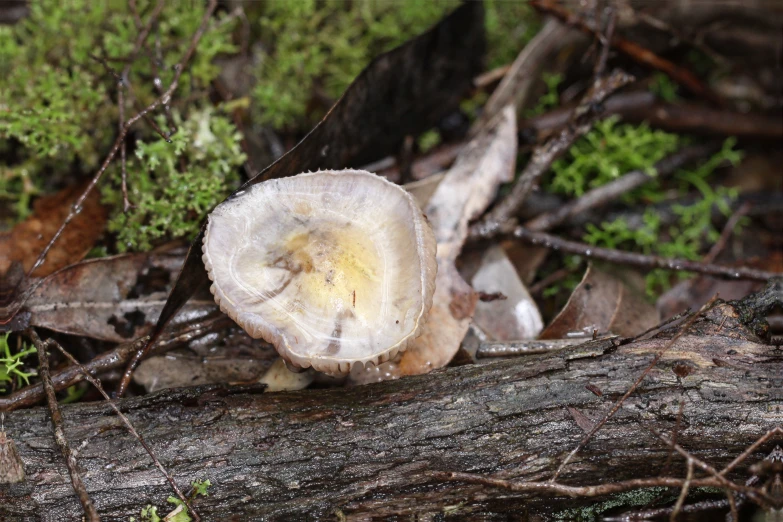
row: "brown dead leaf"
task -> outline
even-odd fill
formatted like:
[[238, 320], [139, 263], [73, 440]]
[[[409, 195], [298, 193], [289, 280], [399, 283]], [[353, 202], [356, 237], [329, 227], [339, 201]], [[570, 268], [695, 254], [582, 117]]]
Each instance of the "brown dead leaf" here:
[[577, 333], [592, 334], [595, 330], [599, 333], [611, 333], [622, 336], [634, 336], [659, 323], [659, 317], [655, 307], [646, 301], [643, 292], [644, 284], [642, 278], [633, 272], [616, 269], [610, 274], [590, 265], [580, 283], [574, 291], [563, 309], [541, 335], [539, 339], [561, 339]]
[[[14, 260], [21, 262], [25, 272], [32, 267], [38, 256], [61, 225], [70, 211], [73, 204], [85, 188], [83, 184], [66, 188], [55, 194], [39, 198], [34, 204], [33, 214], [23, 222], [19, 223], [8, 233], [0, 234], [0, 274], [4, 273]], [[44, 264], [35, 271], [33, 276], [44, 277], [59, 269], [79, 261], [86, 255], [103, 233], [107, 217], [107, 210], [100, 202], [100, 195], [94, 190], [84, 202], [82, 211], [73, 220], [49, 252]]]
[[[113, 342], [124, 342], [147, 334], [159, 316], [171, 285], [183, 261], [181, 256], [145, 254], [134, 254], [86, 261], [63, 269], [47, 277], [30, 296], [26, 306], [31, 313], [30, 324], [69, 334], [80, 335]], [[181, 313], [177, 316], [177, 320], [190, 320], [217, 310], [214, 301], [208, 297], [201, 299], [197, 297], [189, 302]]]
[[468, 223], [483, 213], [494, 198], [500, 184], [513, 179], [517, 148], [515, 112], [513, 106], [508, 106], [463, 149], [454, 164], [437, 187], [426, 208], [426, 214], [433, 227], [438, 246], [437, 256], [438, 268], [433, 305], [421, 335], [401, 357], [399, 367], [403, 375], [421, 374], [445, 366], [453, 357], [466, 333], [475, 308], [477, 297], [470, 286], [462, 278], [454, 265], [468, 234]]

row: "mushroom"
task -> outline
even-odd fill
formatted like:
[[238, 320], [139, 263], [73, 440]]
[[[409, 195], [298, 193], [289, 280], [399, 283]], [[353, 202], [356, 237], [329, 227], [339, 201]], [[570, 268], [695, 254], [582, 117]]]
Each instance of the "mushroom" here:
[[212, 283], [211, 290], [219, 307], [251, 336], [268, 340], [291, 367], [304, 369], [310, 367], [330, 375], [346, 374], [355, 364], [382, 363], [405, 349], [421, 331], [432, 303], [437, 268], [435, 238], [427, 220], [410, 195], [400, 187], [365, 170], [317, 171], [255, 184], [224, 201], [210, 214], [203, 241], [203, 260]]

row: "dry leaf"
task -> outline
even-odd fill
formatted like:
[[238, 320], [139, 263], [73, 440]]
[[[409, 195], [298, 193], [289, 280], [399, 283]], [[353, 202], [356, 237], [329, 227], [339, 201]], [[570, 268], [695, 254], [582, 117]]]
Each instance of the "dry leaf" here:
[[520, 279], [514, 267], [501, 246], [497, 245], [487, 250], [483, 257], [481, 266], [472, 280], [472, 286], [478, 291], [488, 293], [501, 292], [507, 299], [491, 301], [477, 303], [473, 320], [490, 338], [500, 341], [536, 338], [543, 328], [542, 318], [535, 302]]
[[[55, 194], [39, 198], [34, 204], [34, 212], [29, 218], [18, 224], [8, 233], [0, 234], [0, 274], [6, 271], [14, 260], [21, 262], [25, 272], [32, 267], [38, 256], [61, 225], [71, 209], [72, 205], [83, 191], [84, 184], [67, 188]], [[74, 218], [47, 255], [45, 263], [32, 274], [38, 278], [48, 275], [61, 268], [80, 261], [96, 243], [103, 233], [108, 211], [100, 203], [100, 197], [97, 191], [93, 191], [84, 202], [82, 211]]]
[[513, 179], [517, 148], [515, 110], [509, 105], [462, 150], [454, 165], [446, 174], [427, 205], [426, 214], [432, 225], [438, 245], [438, 271], [433, 306], [422, 334], [400, 359], [399, 368], [403, 375], [421, 374], [446, 365], [456, 353], [467, 331], [477, 300], [475, 292], [462, 278], [454, 265], [468, 234], [468, 223], [483, 213], [494, 198], [500, 184]]
[[[27, 308], [31, 313], [30, 324], [66, 333], [114, 342], [124, 342], [145, 335], [155, 323], [166, 300], [170, 285], [183, 261], [181, 256], [137, 254], [91, 260], [70, 266], [47, 277], [27, 300]], [[193, 299], [177, 317], [180, 320], [191, 320], [218, 310], [212, 298]]]
[[580, 283], [574, 291], [563, 309], [541, 335], [540, 339], [561, 339], [578, 332], [590, 335], [595, 331], [599, 333], [611, 333], [622, 336], [634, 336], [659, 323], [659, 317], [655, 307], [646, 301], [643, 290], [644, 286], [642, 278], [633, 272], [616, 269], [610, 274], [590, 265]]

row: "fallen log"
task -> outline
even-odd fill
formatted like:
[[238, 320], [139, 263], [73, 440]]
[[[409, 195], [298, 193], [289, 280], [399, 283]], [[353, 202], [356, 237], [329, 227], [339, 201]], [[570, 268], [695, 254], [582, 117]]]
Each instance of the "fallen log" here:
[[[195, 479], [210, 479], [209, 497], [198, 497], [193, 503], [203, 520], [299, 520], [376, 519], [404, 515], [464, 517], [547, 514], [585, 504], [585, 499], [507, 491], [482, 485], [437, 479], [435, 472], [456, 471], [524, 481], [546, 481], [595, 422], [623, 395], [678, 330], [676, 324], [644, 340], [598, 340], [544, 354], [461, 366], [387, 382], [344, 389], [313, 389], [297, 392], [263, 393], [260, 387], [209, 386], [170, 390], [117, 402], [184, 491]], [[664, 354], [636, 391], [563, 471], [558, 483], [584, 486], [660, 475], [685, 478], [684, 458], [674, 454], [650, 429], [671, 437], [693, 455], [720, 470], [768, 431], [781, 424], [781, 361], [775, 347], [764, 343], [765, 315], [781, 290], [772, 283], [766, 292], [738, 303], [720, 303], [700, 317]], [[86, 487], [104, 520], [127, 520], [152, 503], [162, 515], [174, 508], [165, 501], [173, 492], [146, 453], [105, 403], [84, 403], [62, 406], [66, 435], [74, 448]], [[81, 520], [81, 509], [52, 436], [46, 408], [15, 411], [5, 419], [6, 434], [15, 441], [26, 471], [26, 482], [0, 485], [0, 519]], [[775, 445], [769, 440], [726, 476], [740, 485], [750, 476], [749, 466], [764, 459]]]

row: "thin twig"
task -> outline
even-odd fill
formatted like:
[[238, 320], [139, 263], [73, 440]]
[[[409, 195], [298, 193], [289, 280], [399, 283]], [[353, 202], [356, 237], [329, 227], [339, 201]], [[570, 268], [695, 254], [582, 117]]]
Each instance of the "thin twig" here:
[[670, 516], [670, 522], [676, 522], [677, 515], [679, 515], [689, 491], [693, 479], [694, 467], [694, 461], [690, 457], [687, 461], [687, 471], [686, 478], [674, 507]]
[[39, 255], [36, 261], [27, 273], [28, 278], [44, 262], [48, 253], [59, 238], [64, 230], [76, 216], [81, 212], [84, 202], [101, 178], [119, 150], [124, 139], [132, 125], [162, 104], [167, 104], [170, 100], [172, 95], [178, 86], [179, 80], [205, 31], [216, 6], [218, 0], [210, 0], [209, 4], [199, 27], [194, 34], [187, 50], [181, 61], [176, 68], [175, 74], [169, 87], [163, 94], [134, 116], [127, 120], [110, 151], [96, 174], [76, 201], [68, 214], [59, 228]]
[[[123, 200], [123, 212], [127, 213], [132, 207], [128, 199], [127, 178], [126, 142], [123, 138], [120, 149], [121, 167], [121, 188]], [[119, 114], [118, 127], [118, 131], [121, 135], [124, 125], [125, 114], [124, 105], [124, 82], [118, 82], [118, 110]]]
[[46, 341], [56, 347], [71, 363], [77, 367], [87, 381], [88, 381], [95, 387], [108, 403], [114, 412], [118, 415], [129, 431], [139, 442], [152, 459], [155, 465], [165, 477], [178, 496], [188, 508], [190, 514], [197, 522], [200, 518], [187, 498], [179, 488], [171, 474], [167, 471], [144, 439], [137, 431], [129, 420], [120, 410], [115, 403], [104, 390], [99, 380], [92, 376], [88, 370], [80, 363], [58, 343], [53, 338]]
[[636, 170], [629, 172], [610, 182], [587, 192], [578, 198], [526, 222], [524, 226], [527, 230], [544, 232], [550, 230], [571, 218], [587, 211], [607, 204], [650, 181], [671, 175], [680, 168], [691, 162], [708, 155], [720, 146], [714, 144], [685, 147], [656, 163], [653, 169], [655, 176], [651, 175], [650, 170]]
[[[686, 483], [684, 479], [669, 477], [642, 478], [604, 484], [587, 486], [570, 486], [551, 482], [516, 481], [501, 479], [496, 479], [477, 474], [457, 472], [434, 472], [433, 477], [441, 480], [458, 481], [497, 487], [516, 492], [524, 492], [547, 493], [572, 497], [594, 497], [618, 493], [642, 488], [661, 487], [681, 487]], [[714, 478], [692, 479], [691, 487], [720, 487], [721, 482]]]
[[600, 54], [594, 70], [594, 77], [597, 79], [602, 76], [606, 68], [607, 63], [612, 40], [614, 35], [616, 24], [617, 14], [617, 10], [609, 6], [609, 19], [607, 23], [607, 26], [603, 35], [598, 35], [602, 45], [602, 50]]
[[548, 353], [579, 345], [589, 341], [591, 339], [580, 338], [578, 339], [527, 340], [511, 341], [482, 341], [476, 351], [475, 355], [476, 359], [488, 358], [511, 357]]
[[[643, 65], [664, 72], [675, 81], [698, 96], [703, 97], [717, 105], [724, 106], [725, 102], [698, 78], [689, 71], [657, 55], [651, 51], [621, 36], [615, 36], [611, 43], [612, 47]], [[530, 4], [540, 12], [554, 16], [565, 24], [597, 37], [599, 32], [594, 26], [551, 0], [531, 0]]]
[[638, 387], [650, 371], [657, 365], [661, 358], [677, 341], [680, 337], [686, 333], [695, 321], [701, 314], [712, 306], [716, 299], [715, 297], [703, 306], [699, 313], [693, 315], [653, 358], [651, 362], [626, 392], [599, 421], [595, 423], [594, 427], [587, 433], [576, 447], [570, 452], [559, 466], [550, 480], [550, 482], [555, 482], [563, 470], [576, 454], [583, 449], [592, 438], [619, 409], [625, 401]]
[[62, 426], [63, 422], [50, 374], [47, 350], [48, 343], [43, 342], [32, 328], [26, 332], [36, 347], [39, 360], [39, 374], [45, 391], [54, 433], [54, 439], [64, 458], [71, 480], [72, 486], [81, 504], [85, 515], [89, 521], [94, 522], [101, 521], [98, 513], [88, 493], [79, 473], [76, 457], [69, 445]]
[[711, 477], [719, 480], [721, 484], [721, 488], [741, 493], [746, 495], [760, 505], [767, 503], [775, 504], [775, 500], [762, 490], [736, 484], [718, 473], [714, 467], [701, 460], [677, 444], [675, 444], [653, 428], [648, 428], [649, 431], [667, 445], [691, 462], [697, 467], [708, 473]]
[[608, 76], [595, 82], [572, 113], [571, 123], [557, 134], [535, 149], [529, 161], [509, 195], [494, 208], [482, 222], [471, 229], [471, 236], [475, 239], [486, 239], [498, 233], [503, 225], [509, 221], [522, 206], [537, 184], [542, 175], [547, 172], [554, 161], [564, 153], [580, 137], [587, 133], [599, 116], [596, 108], [615, 91], [633, 81], [634, 77], [616, 69]]
[[702, 260], [705, 263], [713, 263], [716, 258], [725, 248], [738, 223], [750, 210], [752, 206], [750, 202], [746, 201], [738, 208], [734, 211], [727, 221], [717, 242], [712, 247]]
[[[607, 100], [604, 106], [604, 116], [620, 115], [624, 121], [631, 123], [647, 122], [651, 127], [672, 132], [701, 134], [724, 137], [731, 136], [780, 141], [783, 137], [783, 120], [773, 115], [756, 112], [746, 113], [731, 110], [717, 109], [693, 103], [671, 103], [658, 101], [655, 95], [646, 91], [630, 91], [616, 94]], [[522, 137], [546, 135], [560, 129], [568, 123], [573, 106], [566, 105], [526, 120], [520, 123], [519, 132]]]
[[[514, 237], [533, 245], [542, 246], [567, 253], [574, 254], [615, 264], [627, 265], [650, 269], [658, 268], [666, 270], [694, 272], [727, 279], [764, 281], [782, 274], [767, 271], [742, 267], [731, 267], [680, 259], [669, 259], [656, 256], [620, 251], [567, 240], [542, 232], [534, 232], [522, 227], [518, 227], [511, 232]], [[501, 233], [508, 231], [507, 225], [500, 228]]]
[[[199, 319], [179, 330], [175, 335], [159, 341], [154, 346], [152, 353], [161, 354], [179, 346], [225, 327], [233, 322], [222, 313], [211, 319]], [[94, 375], [124, 366], [133, 354], [144, 346], [149, 337], [143, 337], [132, 342], [119, 345], [111, 351], [100, 354], [84, 365], [89, 372]], [[46, 395], [41, 382], [21, 389], [6, 397], [0, 398], [0, 411], [11, 411], [36, 404]], [[60, 391], [85, 380], [82, 374], [76, 367], [69, 366], [58, 371], [51, 375], [53, 384], [56, 391]]]
[[509, 68], [498, 86], [493, 92], [484, 107], [481, 116], [473, 125], [474, 132], [483, 126], [509, 104], [514, 103], [518, 106], [523, 106], [537, 73], [545, 64], [548, 57], [556, 50], [562, 48], [565, 39], [573, 38], [571, 30], [554, 20], [549, 20], [520, 52]]
[[477, 89], [483, 89], [496, 82], [502, 80], [511, 68], [512, 64], [509, 63], [485, 72], [477, 76], [473, 80], [473, 86]]
[[718, 473], [723, 477], [727, 474], [744, 461], [762, 445], [776, 435], [779, 436], [783, 435], [783, 428], [779, 426], [767, 432], [755, 442], [747, 448], [737, 457]]
[[545, 277], [541, 280], [529, 287], [529, 292], [533, 297], [541, 293], [547, 288], [557, 282], [565, 278], [576, 271], [583, 264], [581, 263], [576, 267], [564, 267], [559, 269]]
[[[649, 328], [633, 337], [628, 339], [628, 342], [634, 342], [640, 340], [648, 334], [654, 331], [658, 331], [667, 326], [681, 319], [690, 317], [692, 314], [690, 308], [688, 308], [682, 312], [662, 321], [658, 324]], [[624, 341], [623, 344], [627, 344]]]
[[122, 74], [123, 80], [127, 80], [130, 69], [138, 54], [144, 46], [147, 38], [153, 26], [161, 12], [165, 4], [164, 0], [158, 0], [153, 10], [148, 19], [147, 23], [143, 25], [139, 16], [135, 0], [129, 0], [129, 7], [134, 19], [135, 26], [139, 32], [131, 52], [127, 58], [127, 62]]
[[734, 495], [734, 491], [726, 490], [726, 496], [729, 504], [731, 521], [735, 522], [739, 522], [739, 514], [737, 504]]

